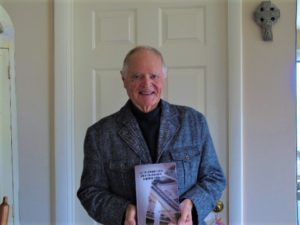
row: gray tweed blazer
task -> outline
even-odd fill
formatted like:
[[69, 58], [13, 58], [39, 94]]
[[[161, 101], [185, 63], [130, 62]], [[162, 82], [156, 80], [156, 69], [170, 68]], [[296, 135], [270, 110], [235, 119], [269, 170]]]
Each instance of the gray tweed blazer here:
[[191, 108], [183, 106], [174, 105], [162, 100], [162, 108], [157, 151], [157, 162], [152, 161], [149, 150], [137, 122], [130, 109], [128, 101], [118, 112], [102, 119], [88, 128], [84, 143], [84, 162], [80, 185], [77, 195], [86, 211], [94, 220], [105, 225], [122, 225], [127, 205], [130, 203], [135, 204], [136, 200], [135, 193], [134, 166], [140, 164], [167, 162], [176, 162], [180, 199], [191, 199], [194, 205], [193, 220], [198, 225], [206, 224], [202, 220], [213, 210], [225, 187], [226, 180], [218, 160], [205, 118], [202, 114]]

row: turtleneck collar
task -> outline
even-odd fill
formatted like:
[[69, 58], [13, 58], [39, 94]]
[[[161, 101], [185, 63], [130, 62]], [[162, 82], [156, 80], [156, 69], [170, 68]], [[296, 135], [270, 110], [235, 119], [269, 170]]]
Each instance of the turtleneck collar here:
[[151, 121], [160, 116], [161, 110], [161, 100], [159, 103], [157, 107], [153, 110], [149, 112], [143, 112], [139, 109], [130, 101], [130, 107], [135, 117], [140, 120], [144, 120]]

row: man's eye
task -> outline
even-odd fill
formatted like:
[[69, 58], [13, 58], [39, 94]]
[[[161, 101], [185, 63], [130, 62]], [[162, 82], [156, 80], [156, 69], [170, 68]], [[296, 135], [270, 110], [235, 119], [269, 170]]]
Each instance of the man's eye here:
[[155, 80], [159, 79], [160, 76], [156, 74], [153, 74], [150, 76], [152, 80]]
[[140, 80], [141, 79], [141, 75], [139, 74], [133, 74], [132, 76], [132, 80]]

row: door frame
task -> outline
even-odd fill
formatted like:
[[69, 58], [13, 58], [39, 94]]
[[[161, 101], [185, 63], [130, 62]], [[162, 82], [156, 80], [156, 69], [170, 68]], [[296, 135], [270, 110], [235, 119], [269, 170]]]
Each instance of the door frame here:
[[[56, 225], [74, 225], [76, 193], [74, 167], [74, 95], [73, 84], [74, 80], [73, 73], [73, 29], [74, 18], [73, 17], [73, 5], [75, 0], [54, 0], [54, 15], [55, 67], [55, 170], [55, 216], [54, 220]], [[243, 169], [243, 89], [242, 30], [242, 0], [228, 0], [228, 109], [228, 166], [227, 170], [228, 190], [228, 217], [230, 225], [244, 225], [244, 211], [243, 195], [244, 188]]]
[[19, 218], [19, 166], [18, 153], [17, 120], [16, 97], [16, 86], [15, 81], [16, 77], [15, 68], [15, 31], [14, 26], [10, 17], [6, 10], [0, 4], [0, 10], [1, 26], [3, 29], [2, 33], [0, 33], [0, 49], [4, 49], [8, 50], [8, 54], [9, 66], [8, 76], [10, 76], [9, 82], [10, 88], [10, 99], [11, 121], [11, 145], [12, 151], [11, 155], [12, 159], [12, 173], [13, 191], [12, 189], [13, 198], [12, 200], [8, 199], [9, 203], [11, 207], [12, 219], [11, 224], [16, 225], [20, 225]]

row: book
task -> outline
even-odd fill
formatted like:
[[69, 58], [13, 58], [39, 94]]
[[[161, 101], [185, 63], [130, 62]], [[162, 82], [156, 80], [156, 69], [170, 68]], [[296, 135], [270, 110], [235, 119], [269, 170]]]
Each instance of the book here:
[[176, 171], [176, 163], [172, 162], [168, 163], [147, 164], [135, 166], [136, 198], [137, 202], [137, 225], [166, 225], [171, 222], [177, 225], [177, 221], [180, 215], [179, 202], [178, 185]]

